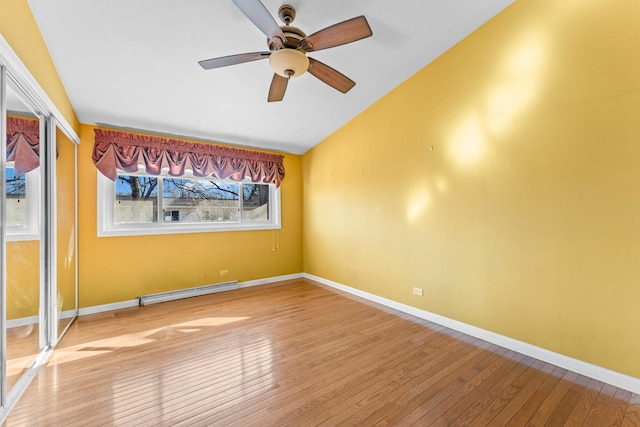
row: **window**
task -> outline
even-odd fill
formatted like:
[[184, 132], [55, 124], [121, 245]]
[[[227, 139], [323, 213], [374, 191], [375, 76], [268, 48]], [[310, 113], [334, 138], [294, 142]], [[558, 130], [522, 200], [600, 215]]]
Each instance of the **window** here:
[[40, 168], [35, 169], [25, 174], [17, 176], [15, 174], [13, 162], [8, 162], [6, 169], [6, 210], [7, 240], [11, 241], [28, 240], [39, 240], [39, 192]]
[[280, 190], [273, 184], [219, 180], [189, 176], [176, 177], [118, 173], [115, 183], [98, 172], [98, 236], [105, 236], [247, 230], [259, 230], [280, 228]]

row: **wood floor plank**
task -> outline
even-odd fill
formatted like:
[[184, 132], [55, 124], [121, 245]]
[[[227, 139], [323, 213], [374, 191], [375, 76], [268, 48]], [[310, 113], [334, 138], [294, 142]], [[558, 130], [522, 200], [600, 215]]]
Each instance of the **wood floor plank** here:
[[[432, 409], [467, 382], [476, 372], [475, 368], [477, 364], [488, 359], [493, 360], [492, 354], [478, 347], [479, 351], [470, 352], [456, 357], [457, 360], [452, 364], [449, 359], [442, 360], [445, 364], [436, 367], [437, 373], [426, 372], [419, 375], [412, 375], [409, 381], [394, 393], [398, 396], [395, 402], [403, 411], [385, 416], [387, 422], [398, 422], [398, 417], [406, 418], [406, 413], [421, 414]], [[349, 409], [352, 413], [350, 420], [354, 423], [359, 415], [353, 409]]]
[[622, 427], [640, 427], [640, 395], [636, 394], [632, 394], [629, 401], [629, 405], [625, 414], [625, 417], [622, 424]]
[[591, 408], [588, 416], [583, 425], [586, 427], [600, 426], [604, 421], [608, 413], [612, 401], [617, 390], [613, 385], [605, 384], [601, 390], [597, 398]]
[[471, 425], [477, 419], [481, 416], [485, 409], [489, 407], [499, 395], [502, 392], [509, 387], [521, 375], [525, 372], [529, 364], [533, 363], [533, 359], [518, 355], [516, 359], [518, 363], [515, 367], [506, 374], [492, 387], [469, 407], [455, 418], [450, 425], [459, 427]]
[[543, 406], [544, 401], [560, 381], [567, 371], [561, 368], [550, 365], [546, 365], [543, 369], [551, 371], [543, 383], [525, 402], [517, 413], [512, 417], [507, 426], [517, 427], [527, 425], [528, 421], [536, 414], [538, 410], [546, 410]]
[[302, 279], [171, 302], [79, 317], [6, 420], [4, 426], [143, 426], [238, 426], [375, 425], [386, 426], [513, 425], [640, 425], [640, 401], [637, 396], [443, 327], [318, 284]]
[[535, 361], [527, 372], [530, 378], [526, 383], [496, 415], [492, 420], [492, 424], [504, 426], [509, 422], [518, 411], [522, 408], [525, 403], [538, 388], [542, 385], [549, 374], [549, 370], [544, 370], [545, 363], [541, 361]]
[[[493, 375], [497, 375], [503, 367], [516, 353], [511, 353], [509, 357], [504, 355], [509, 352], [505, 349], [499, 349], [491, 354], [487, 360], [487, 364], [474, 369], [474, 375], [452, 393], [443, 398], [433, 402], [428, 400], [422, 403], [411, 411], [404, 411], [400, 414], [394, 414], [391, 419], [389, 416], [385, 420], [391, 423], [398, 423], [406, 425], [410, 425], [414, 423], [433, 424], [440, 422], [446, 422], [445, 414], [453, 407], [459, 405], [464, 405], [464, 399], [473, 392], [479, 386], [487, 387], [489, 383], [487, 379]], [[432, 406], [435, 402], [436, 406]]]
[[497, 390], [498, 393], [491, 403], [486, 405], [485, 409], [472, 421], [476, 425], [484, 424], [488, 425], [492, 424], [494, 425], [498, 424], [495, 419], [499, 413], [506, 409], [513, 399], [521, 393], [524, 388], [532, 382], [538, 372], [538, 368], [534, 366], [537, 361], [531, 358], [523, 360], [523, 364], [527, 366], [517, 378], [507, 387]]
[[[390, 394], [398, 396], [394, 401], [395, 408], [402, 408], [402, 413], [418, 406], [426, 406], [425, 402], [429, 401], [432, 407], [452, 393], [462, 385], [475, 372], [474, 367], [487, 360], [491, 360], [491, 353], [486, 351], [486, 343], [479, 342], [477, 349], [470, 352], [465, 349], [455, 352], [448, 350], [449, 355], [443, 361], [445, 365], [436, 365], [429, 369], [425, 369], [427, 361], [422, 362], [420, 367], [416, 369], [410, 369], [397, 378], [378, 393], [374, 394], [364, 390], [359, 394], [343, 401], [340, 406], [347, 407], [344, 411], [329, 418], [325, 415], [324, 423], [318, 424], [327, 426], [342, 422], [346, 425], [353, 425], [363, 418], [364, 424], [373, 424], [392, 419], [398, 411], [389, 411], [386, 397]], [[384, 418], [377, 418], [379, 413], [385, 413]], [[387, 410], [379, 412], [385, 406]], [[450, 362], [455, 356], [455, 362]]]
[[[574, 376], [570, 377], [572, 382], [562, 400], [556, 405], [553, 411], [546, 420], [545, 425], [551, 426], [560, 425], [565, 425], [573, 411], [580, 401], [583, 394], [587, 392], [587, 387], [589, 383], [590, 379], [581, 375], [574, 374]], [[566, 381], [569, 377], [565, 376]]]
[[583, 392], [580, 398], [576, 403], [571, 413], [565, 423], [565, 426], [570, 427], [575, 427], [582, 426], [589, 414], [590, 410], [599, 394], [600, 391], [604, 385], [603, 383], [594, 379], [590, 379]]
[[536, 412], [529, 421], [529, 425], [545, 425], [549, 420], [555, 411], [561, 403], [569, 391], [572, 385], [574, 385], [579, 376], [578, 374], [570, 371], [569, 370], [548, 394], [538, 410]]
[[608, 412], [601, 425], [606, 427], [613, 426], [618, 426], [622, 425], [629, 403], [632, 393], [621, 389], [617, 389], [609, 407]]
[[[444, 387], [441, 383], [448, 383], [452, 374], [459, 375], [458, 369], [465, 365], [474, 363], [487, 356], [480, 345], [470, 350], [468, 345], [457, 347], [444, 347], [441, 356], [431, 355], [418, 361], [416, 366], [396, 372], [390, 380], [376, 387], [380, 380], [367, 386], [358, 384], [348, 388], [340, 395], [333, 397], [322, 406], [316, 409], [315, 413], [305, 415], [305, 419], [316, 424], [322, 417], [325, 420], [317, 425], [336, 425], [340, 423], [352, 425], [362, 419], [365, 424], [373, 424], [379, 420], [372, 414], [383, 407], [389, 409], [384, 398], [390, 394], [401, 396], [395, 400], [396, 407], [402, 407], [405, 411], [411, 404], [403, 397], [431, 394]], [[335, 408], [329, 403], [334, 399], [341, 402], [339, 407]], [[375, 387], [376, 393], [371, 393], [371, 387]], [[456, 359], [454, 363], [450, 363], [452, 359]]]

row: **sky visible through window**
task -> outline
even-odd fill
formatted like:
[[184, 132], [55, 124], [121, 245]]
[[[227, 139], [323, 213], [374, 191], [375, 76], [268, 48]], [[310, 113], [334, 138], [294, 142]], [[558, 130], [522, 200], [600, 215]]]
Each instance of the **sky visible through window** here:
[[15, 176], [14, 168], [7, 166], [5, 175], [6, 179], [7, 187], [7, 195], [15, 197], [24, 197], [26, 194], [26, 177], [24, 174], [20, 176]]

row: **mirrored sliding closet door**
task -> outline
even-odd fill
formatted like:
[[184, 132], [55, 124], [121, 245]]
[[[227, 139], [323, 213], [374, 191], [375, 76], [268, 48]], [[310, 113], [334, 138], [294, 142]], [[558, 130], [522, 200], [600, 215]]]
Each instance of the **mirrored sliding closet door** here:
[[0, 35], [0, 423], [2, 421], [70, 325], [77, 314], [77, 152], [78, 136]]
[[2, 148], [4, 161], [2, 172], [4, 183], [3, 201], [4, 231], [4, 297], [5, 313], [4, 317], [5, 337], [5, 387], [8, 395], [46, 346], [46, 327], [42, 310], [44, 300], [41, 264], [41, 258], [43, 253], [42, 240], [43, 199], [42, 194], [43, 169], [40, 157], [42, 119], [36, 109], [12, 82], [5, 77], [5, 142]]

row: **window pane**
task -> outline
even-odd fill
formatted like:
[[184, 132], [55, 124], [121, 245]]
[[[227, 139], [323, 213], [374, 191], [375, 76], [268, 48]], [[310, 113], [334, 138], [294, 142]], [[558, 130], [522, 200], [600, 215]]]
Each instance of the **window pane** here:
[[6, 221], [8, 227], [27, 227], [27, 210], [26, 187], [26, 175], [16, 176], [12, 167], [6, 167], [6, 214], [7, 216]]
[[194, 180], [170, 178], [164, 178], [163, 191], [164, 222], [194, 223], [199, 222], [236, 222], [240, 220], [239, 209], [239, 184], [235, 183], [220, 182], [203, 180]]
[[243, 194], [243, 204], [242, 217], [243, 221], [269, 221], [269, 186], [265, 184], [244, 184], [242, 184]]
[[158, 191], [157, 190], [157, 178], [140, 176], [118, 175], [116, 182], [116, 200], [114, 212], [114, 223], [153, 223], [158, 221], [157, 216]]

